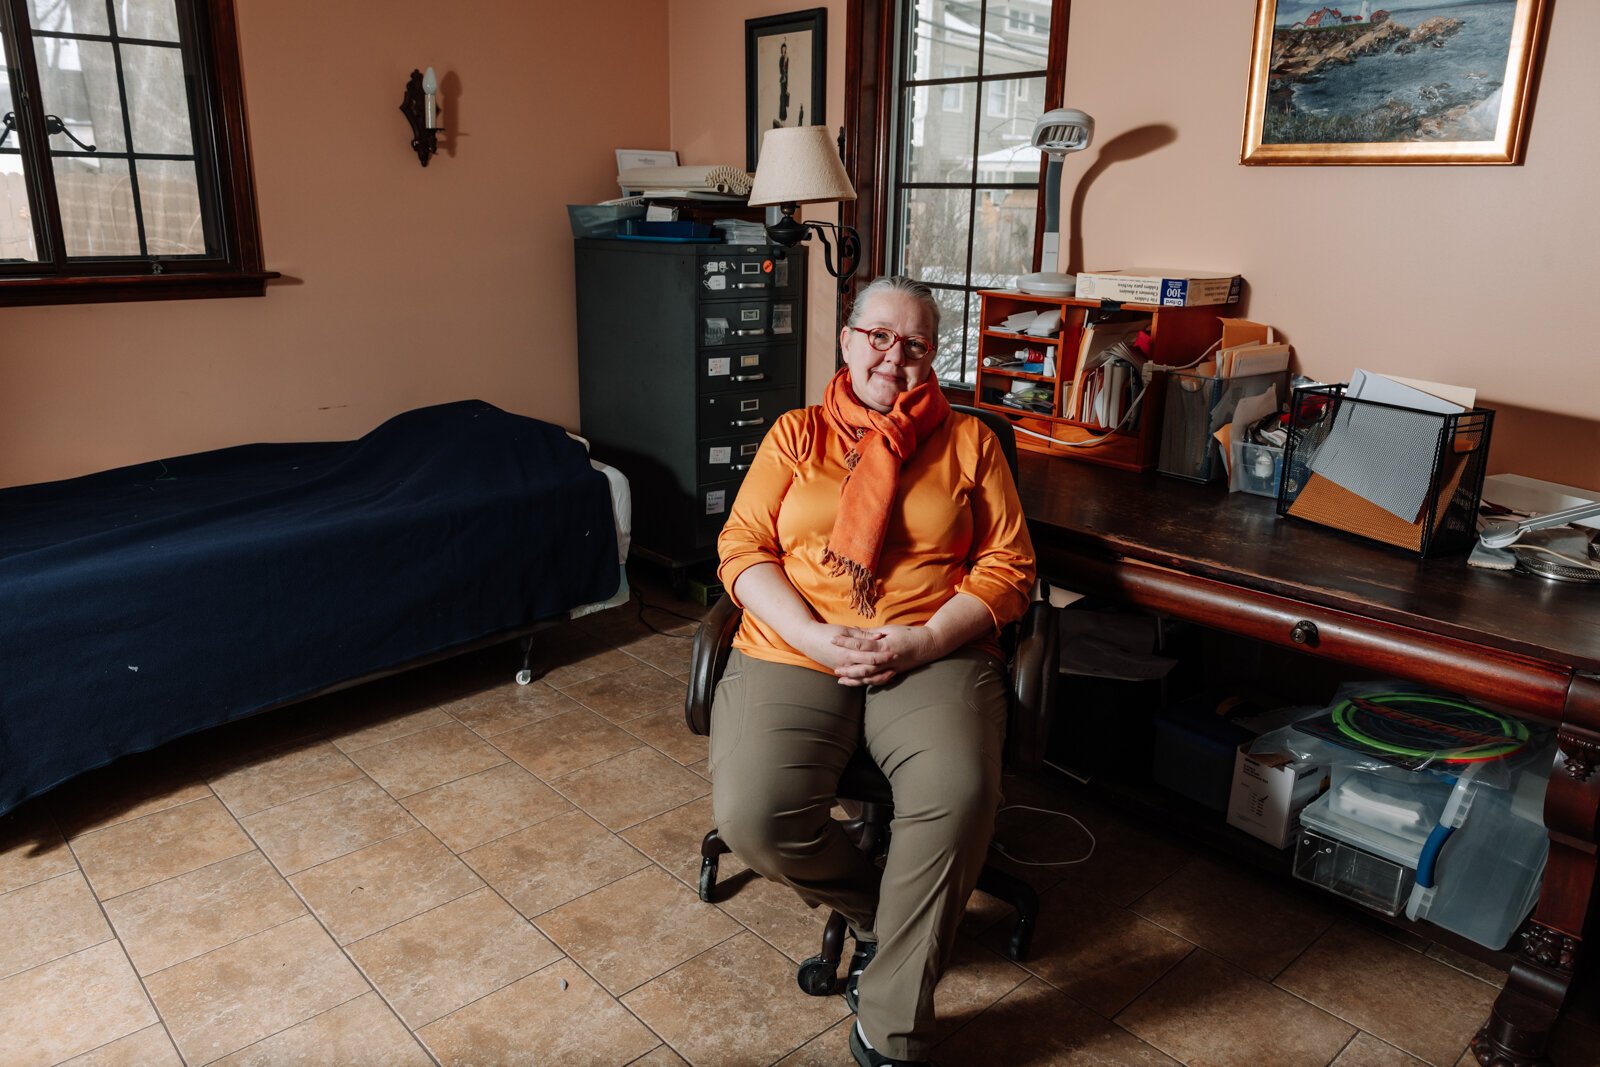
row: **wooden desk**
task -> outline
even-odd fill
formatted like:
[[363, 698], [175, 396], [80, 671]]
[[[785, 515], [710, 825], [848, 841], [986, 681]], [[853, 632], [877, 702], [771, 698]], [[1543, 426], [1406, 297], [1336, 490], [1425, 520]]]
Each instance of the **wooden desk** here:
[[1544, 807], [1551, 847], [1536, 911], [1514, 940], [1515, 959], [1508, 982], [1472, 1046], [1481, 1065], [1545, 1064], [1546, 1039], [1571, 982], [1596, 881], [1597, 814], [1600, 807], [1600, 589], [1466, 567], [1464, 556], [1422, 562], [1401, 552], [1277, 516], [1271, 499], [1024, 452], [1020, 460], [1019, 489], [1032, 529], [1042, 577], [1069, 588], [1334, 660], [1408, 678], [1555, 722], [1565, 773], [1552, 774]]

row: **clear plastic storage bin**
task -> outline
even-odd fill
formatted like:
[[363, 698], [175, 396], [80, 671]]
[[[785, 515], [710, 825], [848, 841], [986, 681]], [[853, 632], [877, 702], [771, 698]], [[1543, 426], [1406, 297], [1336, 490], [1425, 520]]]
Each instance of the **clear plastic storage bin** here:
[[1384, 859], [1335, 839], [1302, 827], [1298, 837], [1293, 872], [1295, 876], [1323, 887], [1339, 895], [1390, 916], [1398, 915], [1407, 903], [1414, 881], [1414, 871], [1405, 865]]
[[1302, 811], [1294, 875], [1387, 914], [1426, 920], [1493, 949], [1502, 949], [1535, 903], [1549, 844], [1542, 819], [1543, 802], [1553, 755], [1545, 744], [1511, 768], [1482, 763], [1455, 765], [1452, 773], [1384, 767], [1335, 766], [1330, 790]]

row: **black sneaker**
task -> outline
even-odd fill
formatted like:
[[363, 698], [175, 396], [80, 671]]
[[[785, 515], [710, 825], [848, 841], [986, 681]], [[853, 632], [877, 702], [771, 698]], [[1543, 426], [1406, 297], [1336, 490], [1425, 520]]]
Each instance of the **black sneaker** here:
[[849, 1043], [852, 1054], [859, 1067], [931, 1067], [930, 1061], [916, 1061], [894, 1060], [867, 1046], [858, 1021], [851, 1029]]
[[877, 949], [877, 942], [864, 942], [857, 940], [855, 950], [850, 962], [844, 992], [844, 997], [848, 1006], [852, 1012], [858, 1011], [859, 997], [858, 983], [861, 974], [874, 957]]

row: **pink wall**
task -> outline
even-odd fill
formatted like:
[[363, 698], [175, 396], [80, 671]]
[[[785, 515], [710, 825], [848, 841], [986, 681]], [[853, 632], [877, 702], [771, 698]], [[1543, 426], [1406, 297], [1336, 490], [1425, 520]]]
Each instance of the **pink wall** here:
[[[579, 422], [571, 241], [564, 205], [616, 196], [613, 148], [668, 144], [667, 0], [587, 0], [582, 5], [483, 0], [456, 6], [401, 0], [325, 3], [308, 0], [236, 0], [267, 267], [286, 275], [264, 298], [6, 309], [0, 351], [0, 486], [57, 478], [156, 457], [252, 441], [352, 438], [410, 406], [473, 397], [574, 428]], [[440, 72], [448, 144], [425, 170], [418, 164], [399, 105], [409, 70], [431, 64]]]
[[[1248, 317], [1276, 325], [1294, 345], [1305, 372], [1325, 381], [1345, 381], [1354, 367], [1476, 387], [1482, 404], [1499, 410], [1489, 467], [1600, 489], [1600, 361], [1587, 282], [1600, 268], [1600, 220], [1593, 200], [1600, 160], [1600, 104], [1591, 45], [1600, 38], [1600, 3], [1556, 3], [1523, 166], [1328, 167], [1244, 167], [1238, 163], [1255, 4], [1175, 4], [1165, 0], [1074, 4], [1066, 81], [1067, 102], [1097, 117], [1096, 146], [1067, 160], [1062, 203], [1081, 195], [1083, 259], [1092, 266], [1183, 265], [1239, 271], [1247, 279]], [[1079, 182], [1113, 140], [1150, 126], [1170, 126], [1172, 141], [1136, 158], [1107, 161], [1086, 190]]]
[[[1073, 6], [1066, 77], [1067, 102], [1097, 117], [1096, 145], [1066, 163], [1062, 204], [1082, 198], [1081, 259], [1093, 266], [1172, 265], [1237, 270], [1248, 280], [1243, 313], [1273, 324], [1294, 343], [1305, 371], [1324, 380], [1346, 380], [1354, 367], [1475, 386], [1482, 403], [1499, 411], [1490, 467], [1600, 488], [1600, 364], [1585, 286], [1600, 265], [1600, 218], [1592, 201], [1600, 155], [1600, 101], [1587, 44], [1600, 39], [1600, 4], [1569, 0], [1556, 5], [1524, 166], [1513, 167], [1243, 167], [1238, 163], [1255, 4], [1247, 2], [1188, 4], [1162, 0], [1081, 0]], [[742, 55], [742, 19], [800, 7], [792, 3], [671, 0], [673, 144], [698, 163], [743, 153], [742, 64], [704, 59]], [[829, 6], [829, 125], [842, 114], [844, 3]], [[814, 399], [831, 363], [831, 307], [814, 303], [810, 379]], [[1133, 159], [1102, 158], [1102, 150], [1125, 134], [1118, 147], [1168, 141]]]
[[[563, 206], [613, 194], [613, 147], [675, 147], [685, 163], [743, 162], [743, 19], [797, 9], [792, 0], [601, 0], [574, 6], [482, 0], [453, 9], [406, 0], [325, 5], [302, 0], [237, 0], [267, 264], [287, 276], [265, 299], [7, 309], [0, 349], [0, 485], [63, 477], [134, 461], [247, 441], [349, 438], [408, 406], [473, 396], [572, 427], [578, 422], [570, 244]], [[1472, 385], [1501, 414], [1490, 466], [1600, 488], [1600, 375], [1581, 272], [1600, 268], [1600, 226], [1589, 197], [1600, 161], [1600, 97], [1583, 43], [1600, 39], [1600, 4], [1557, 3], [1523, 167], [1249, 168], [1237, 165], [1254, 5], [1082, 0], [1073, 7], [1067, 99], [1098, 117], [1097, 146], [1068, 160], [1063, 199], [1082, 198], [1082, 257], [1092, 265], [1174, 264], [1237, 269], [1248, 279], [1246, 312], [1285, 332], [1309, 373], [1334, 381], [1356, 366]], [[411, 153], [397, 103], [410, 67], [432, 63], [445, 78], [445, 122], [455, 142], [424, 171]], [[832, 369], [832, 282], [815, 262], [808, 352], [813, 399]], [[830, 0], [827, 118], [835, 128], [843, 112], [844, 1]], [[1171, 141], [1135, 159], [1101, 159], [1111, 141], [1151, 126], [1170, 127]]]

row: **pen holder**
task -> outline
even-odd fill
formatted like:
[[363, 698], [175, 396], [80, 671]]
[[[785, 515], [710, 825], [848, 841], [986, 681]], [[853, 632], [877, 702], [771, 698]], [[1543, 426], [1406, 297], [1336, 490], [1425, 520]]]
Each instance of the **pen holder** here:
[[1468, 550], [1476, 538], [1476, 519], [1487, 463], [1494, 411], [1478, 408], [1449, 415], [1347, 397], [1344, 384], [1295, 389], [1277, 508], [1279, 514], [1328, 526], [1413, 552], [1424, 557]]

